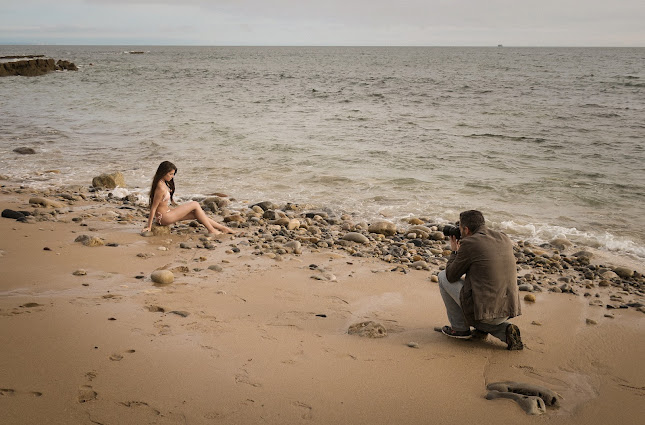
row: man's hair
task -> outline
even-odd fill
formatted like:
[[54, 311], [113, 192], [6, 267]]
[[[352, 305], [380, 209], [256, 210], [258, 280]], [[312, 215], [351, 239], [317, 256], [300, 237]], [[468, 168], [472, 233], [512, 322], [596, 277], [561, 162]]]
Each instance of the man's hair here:
[[471, 233], [475, 233], [479, 228], [485, 224], [484, 216], [480, 211], [474, 210], [469, 210], [461, 213], [460, 216], [460, 225], [469, 229]]

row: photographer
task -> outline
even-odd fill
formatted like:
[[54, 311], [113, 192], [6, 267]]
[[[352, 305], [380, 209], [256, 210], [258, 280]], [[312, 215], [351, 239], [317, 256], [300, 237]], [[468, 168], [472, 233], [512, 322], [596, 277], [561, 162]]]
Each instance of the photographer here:
[[[504, 234], [487, 228], [482, 213], [474, 209], [460, 213], [459, 228], [444, 229], [444, 234], [449, 235], [452, 252], [445, 270], [439, 274], [439, 288], [446, 308], [450, 326], [444, 326], [441, 332], [451, 337], [465, 339], [476, 337], [484, 338], [489, 333], [506, 343], [508, 350], [523, 350], [523, 345], [517, 325], [509, 323], [508, 319], [521, 314], [517, 282], [515, 257], [511, 240]], [[476, 328], [471, 333], [470, 326]], [[467, 275], [462, 279], [463, 274]]]

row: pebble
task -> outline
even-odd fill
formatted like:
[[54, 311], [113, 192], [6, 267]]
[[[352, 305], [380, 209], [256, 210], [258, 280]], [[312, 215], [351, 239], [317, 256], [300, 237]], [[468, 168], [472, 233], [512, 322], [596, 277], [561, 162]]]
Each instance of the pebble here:
[[417, 348], [418, 350], [419, 346], [418, 343], [414, 342], [408, 342], [406, 345], [411, 348]]
[[527, 294], [524, 296], [524, 300], [528, 302], [535, 302], [536, 300], [536, 298], [534, 294]]
[[78, 276], [83, 276], [87, 275], [87, 274], [86, 270], [83, 269], [79, 269], [75, 271], [74, 270], [73, 275]]
[[597, 323], [598, 322], [592, 319], [588, 318], [587, 317], [586, 322], [589, 325], [596, 325]]
[[355, 242], [362, 244], [366, 244], [369, 243], [369, 239], [364, 235], [360, 233], [356, 232], [349, 232], [342, 237], [342, 240], [350, 241]]

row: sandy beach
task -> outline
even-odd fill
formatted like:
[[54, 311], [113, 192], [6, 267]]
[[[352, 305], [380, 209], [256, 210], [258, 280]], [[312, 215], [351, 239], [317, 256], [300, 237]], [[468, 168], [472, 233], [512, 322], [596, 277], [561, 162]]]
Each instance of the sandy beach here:
[[[144, 237], [145, 208], [109, 199], [95, 199], [85, 190], [70, 191], [66, 199], [59, 190], [46, 193], [6, 186], [0, 190], [0, 210], [37, 212], [28, 221], [0, 218], [0, 410], [4, 424], [331, 424], [459, 424], [463, 423], [640, 424], [645, 416], [645, 341], [642, 263], [597, 252], [588, 261], [597, 268], [619, 266], [639, 272], [631, 279], [587, 277], [573, 266], [553, 276], [528, 263], [519, 265], [518, 276], [532, 275], [535, 302], [522, 301], [523, 314], [512, 321], [521, 328], [525, 350], [507, 351], [504, 344], [491, 337], [483, 341], [453, 341], [432, 329], [448, 323], [435, 277], [446, 260], [441, 254], [403, 261], [359, 254], [358, 242], [347, 241], [330, 246], [311, 239], [303, 214], [292, 231], [293, 218], [268, 224], [259, 219], [243, 229], [245, 234], [203, 240], [203, 229], [185, 224], [164, 235]], [[548, 407], [543, 415], [527, 415], [517, 403], [508, 399], [486, 400], [488, 383], [516, 381], [545, 387], [561, 395], [560, 407]], [[388, 330], [384, 338], [371, 338], [347, 334], [351, 324], [374, 320]], [[557, 252], [551, 247], [522, 247], [524, 252], [553, 262], [582, 248], [571, 246]], [[172, 270], [174, 282], [160, 285], [150, 279], [157, 269]], [[100, 238], [101, 246], [86, 246], [78, 238], [83, 235]], [[59, 205], [47, 208], [28, 201], [41, 196]], [[389, 238], [363, 231], [373, 245]], [[295, 238], [303, 245], [296, 248], [275, 248]], [[328, 225], [343, 234], [342, 224]], [[261, 236], [274, 233], [272, 244]]]

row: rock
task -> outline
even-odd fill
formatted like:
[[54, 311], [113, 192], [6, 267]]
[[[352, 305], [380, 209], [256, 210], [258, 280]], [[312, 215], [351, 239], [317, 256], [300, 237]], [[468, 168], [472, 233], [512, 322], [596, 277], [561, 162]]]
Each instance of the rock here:
[[613, 269], [613, 272], [618, 276], [624, 279], [629, 279], [633, 277], [634, 275], [634, 270], [632, 270], [626, 267], [617, 267]]
[[36, 152], [33, 148], [27, 147], [21, 147], [13, 149], [13, 152], [24, 155], [29, 154], [35, 154]]
[[382, 234], [386, 236], [394, 236], [397, 232], [396, 226], [394, 223], [387, 221], [378, 221], [373, 223], [368, 226], [368, 232], [373, 233]]
[[355, 242], [363, 244], [365, 244], [369, 243], [369, 238], [362, 234], [357, 232], [349, 232], [344, 235], [341, 239], [343, 240]]
[[534, 290], [534, 288], [532, 284], [522, 284], [518, 286], [518, 290], [520, 291], [533, 292]]
[[419, 270], [430, 270], [430, 268], [426, 261], [420, 260], [418, 261], [414, 261], [411, 265], [410, 263], [410, 268], [416, 269]]
[[208, 267], [208, 269], [217, 272], [222, 272], [223, 270], [223, 268], [221, 266], [217, 265], [212, 265]]
[[151, 273], [151, 279], [154, 283], [162, 285], [173, 283], [174, 279], [174, 275], [171, 271], [167, 270], [157, 270]]
[[103, 174], [99, 176], [93, 178], [92, 182], [92, 186], [96, 188], [105, 189], [113, 189], [117, 187], [127, 187], [122, 173], [118, 172], [110, 174]]
[[296, 240], [293, 240], [286, 243], [285, 246], [286, 247], [290, 249], [291, 249], [294, 254], [302, 254], [302, 247], [300, 242]]
[[181, 311], [173, 310], [174, 311], [170, 311], [169, 314], [173, 314], [178, 315], [182, 317], [186, 317], [191, 313], [189, 313], [185, 311]]
[[152, 234], [155, 236], [162, 236], [169, 235], [171, 234], [171, 230], [170, 226], [166, 226], [154, 225], [153, 223], [151, 230]]
[[609, 270], [602, 273], [601, 276], [603, 280], [611, 280], [617, 278], [618, 278], [618, 274], [613, 271]]
[[430, 239], [433, 240], [437, 241], [441, 241], [445, 240], [445, 235], [442, 233], [444, 232], [434, 231], [429, 236]]
[[75, 242], [79, 242], [86, 246], [91, 247], [102, 246], [106, 243], [100, 238], [93, 236], [83, 235], [79, 235], [75, 240]]
[[351, 325], [348, 330], [348, 334], [353, 335], [357, 335], [362, 337], [377, 338], [381, 338], [387, 336], [387, 331], [385, 327], [379, 323], [372, 321], [366, 321]]
[[41, 197], [33, 197], [29, 199], [29, 203], [32, 204], [41, 205], [47, 208], [60, 208], [64, 207], [64, 204], [51, 200]]
[[79, 269], [75, 271], [74, 270], [73, 275], [78, 276], [83, 276], [87, 275], [87, 274], [86, 270], [83, 269]]
[[5, 218], [18, 219], [24, 218], [26, 216], [21, 212], [8, 209], [4, 209], [6, 210], [3, 210], [1, 216]]
[[592, 253], [588, 251], [579, 251], [575, 253], [574, 252], [573, 256], [580, 259], [585, 259], [590, 260], [592, 257], [593, 259], [593, 253]]
[[236, 213], [236, 214], [229, 215], [224, 217], [224, 222], [228, 223], [232, 223], [234, 222], [239, 223], [243, 223], [247, 220], [244, 217], [239, 214]]
[[300, 221], [297, 219], [291, 219], [286, 226], [288, 230], [294, 230], [299, 228], [300, 226]]
[[592, 319], [588, 318], [586, 320], [586, 324], [591, 325], [596, 325], [597, 323], [598, 322]]
[[417, 348], [418, 350], [419, 346], [418, 343], [414, 342], [408, 342], [406, 345], [411, 348]]
[[274, 209], [274, 205], [272, 202], [268, 201], [264, 201], [259, 203], [258, 203], [251, 206], [251, 208], [254, 206], [258, 206], [263, 209], [262, 210], [266, 211], [272, 209]]
[[78, 67], [73, 63], [69, 61], [65, 60], [58, 60], [56, 63], [58, 71], [59, 70], [78, 71]]
[[561, 396], [556, 392], [544, 387], [532, 384], [510, 381], [505, 381], [503, 382], [499, 382], [488, 384], [487, 389], [491, 391], [515, 393], [516, 394], [526, 396], [534, 396], [540, 398], [546, 406], [559, 406]]
[[38, 76], [56, 70], [56, 65], [54, 59], [41, 58], [41, 59], [22, 60], [10, 62], [0, 62], [0, 77], [7, 76]]
[[535, 302], [536, 300], [536, 298], [534, 294], [527, 294], [524, 296], [524, 300], [528, 302]]
[[568, 240], [564, 238], [558, 238], [551, 240], [549, 243], [557, 249], [562, 251], [574, 245]]
[[528, 415], [540, 415], [546, 412], [544, 401], [540, 398], [536, 396], [529, 396], [511, 392], [489, 391], [485, 398], [488, 400], [492, 400], [500, 398], [504, 398], [514, 400]]

